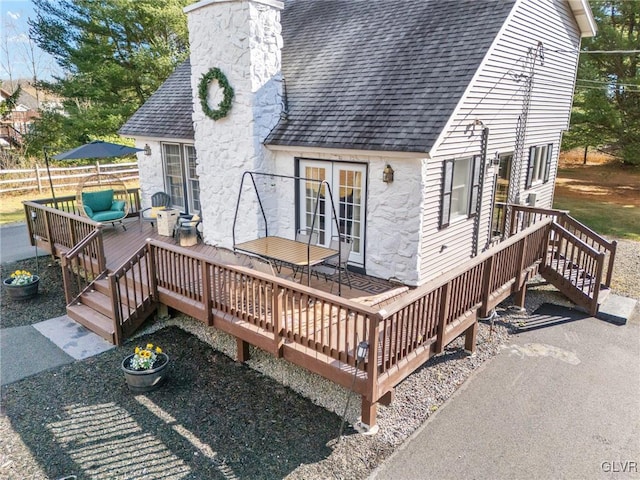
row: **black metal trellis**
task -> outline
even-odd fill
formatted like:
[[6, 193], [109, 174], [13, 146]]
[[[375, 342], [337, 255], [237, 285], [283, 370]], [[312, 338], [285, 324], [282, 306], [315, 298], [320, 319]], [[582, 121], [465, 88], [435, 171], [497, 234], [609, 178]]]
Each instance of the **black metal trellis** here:
[[[331, 215], [336, 227], [339, 236], [338, 247], [338, 255], [340, 260], [342, 252], [342, 233], [340, 229], [338, 217], [330, 185], [326, 180], [321, 180], [303, 177], [262, 172], [246, 171], [243, 174], [238, 194], [232, 230], [232, 238], [234, 251], [236, 246], [236, 226], [242, 193], [246, 176], [250, 177], [258, 202], [265, 227], [263, 235], [268, 236], [268, 223], [258, 188], [255, 179], [256, 176], [285, 179], [292, 180], [297, 183], [298, 181], [311, 182], [318, 184], [313, 216], [310, 228], [312, 233], [314, 231], [320, 203], [320, 198], [323, 184], [326, 188], [325, 202], [328, 196], [331, 206]], [[310, 258], [311, 238], [311, 234], [307, 244], [307, 274], [311, 276], [310, 265]], [[342, 274], [342, 269], [338, 267], [338, 295], [341, 296]]]

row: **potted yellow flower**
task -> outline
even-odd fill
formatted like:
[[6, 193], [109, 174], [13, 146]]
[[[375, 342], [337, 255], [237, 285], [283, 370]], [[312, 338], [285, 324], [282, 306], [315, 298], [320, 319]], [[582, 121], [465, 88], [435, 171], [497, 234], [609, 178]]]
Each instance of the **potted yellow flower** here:
[[160, 386], [166, 379], [166, 372], [169, 362], [169, 358], [162, 350], [159, 346], [155, 346], [150, 342], [144, 348], [136, 346], [133, 353], [125, 358], [122, 362], [122, 367], [129, 390], [135, 393], [142, 393], [154, 390]]
[[34, 275], [30, 272], [25, 270], [16, 270], [15, 272], [11, 273], [10, 278], [4, 279], [3, 284], [7, 291], [10, 298], [18, 300], [22, 300], [29, 299], [37, 295], [38, 291], [39, 279], [39, 275]]

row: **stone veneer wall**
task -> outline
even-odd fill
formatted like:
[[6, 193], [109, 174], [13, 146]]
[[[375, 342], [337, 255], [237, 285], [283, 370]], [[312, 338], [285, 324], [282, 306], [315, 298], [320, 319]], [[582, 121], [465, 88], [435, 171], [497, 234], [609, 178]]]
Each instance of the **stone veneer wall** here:
[[[282, 84], [280, 75], [282, 38], [279, 18], [283, 3], [272, 0], [204, 0], [187, 8], [190, 42], [194, 112], [195, 146], [198, 157], [197, 172], [200, 178], [201, 197], [205, 242], [228, 247], [232, 246], [232, 225], [240, 183], [244, 171], [274, 171], [274, 158], [261, 143], [278, 121], [282, 105]], [[215, 121], [203, 115], [197, 91], [201, 76], [215, 66], [224, 73], [236, 93], [230, 112], [225, 118]], [[238, 240], [254, 238], [263, 227], [257, 203], [248, 187], [244, 193], [236, 232]], [[215, 107], [222, 96], [214, 81], [209, 97], [211, 106]], [[266, 206], [273, 205], [274, 199], [264, 198]]]
[[151, 206], [151, 196], [158, 191], [165, 191], [164, 180], [161, 145], [160, 141], [141, 138], [136, 138], [136, 148], [144, 149], [147, 143], [151, 149], [151, 155], [147, 156], [142, 152], [137, 152], [137, 161], [140, 174], [140, 195], [142, 207], [145, 208]]

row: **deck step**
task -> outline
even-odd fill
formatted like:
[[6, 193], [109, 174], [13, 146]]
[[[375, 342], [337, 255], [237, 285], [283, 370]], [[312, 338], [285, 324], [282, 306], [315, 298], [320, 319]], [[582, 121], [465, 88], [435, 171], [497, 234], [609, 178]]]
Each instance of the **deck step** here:
[[90, 306], [79, 304], [75, 304], [66, 307], [68, 316], [93, 332], [99, 335], [111, 343], [115, 344], [115, 334], [113, 322], [110, 318], [94, 310]]
[[107, 295], [96, 290], [88, 291], [82, 294], [80, 298], [81, 303], [91, 308], [101, 314], [111, 319], [113, 312], [113, 306], [111, 298]]

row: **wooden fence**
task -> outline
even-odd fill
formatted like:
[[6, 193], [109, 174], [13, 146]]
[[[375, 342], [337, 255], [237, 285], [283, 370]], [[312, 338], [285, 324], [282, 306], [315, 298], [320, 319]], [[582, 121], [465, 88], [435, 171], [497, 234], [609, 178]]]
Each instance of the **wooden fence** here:
[[[119, 163], [101, 163], [97, 160], [94, 165], [71, 167], [50, 167], [51, 179], [55, 188], [75, 188], [82, 179], [97, 173], [111, 174], [116, 175], [125, 182], [139, 181], [139, 172], [137, 162]], [[33, 168], [27, 169], [10, 169], [0, 170], [0, 193], [37, 191], [41, 193], [50, 188], [47, 168], [37, 165]]]

